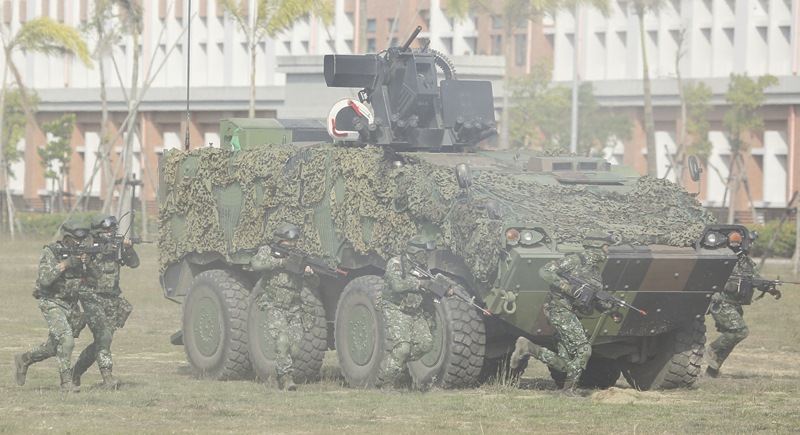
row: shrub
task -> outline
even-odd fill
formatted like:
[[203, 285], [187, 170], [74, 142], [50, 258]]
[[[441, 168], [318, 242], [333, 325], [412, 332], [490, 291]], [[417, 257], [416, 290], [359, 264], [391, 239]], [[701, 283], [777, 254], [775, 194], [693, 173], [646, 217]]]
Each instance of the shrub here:
[[[49, 238], [56, 234], [62, 223], [67, 219], [68, 213], [62, 213], [49, 214], [43, 213], [32, 213], [18, 212], [17, 217], [22, 228], [23, 235], [27, 237], [40, 237]], [[93, 217], [99, 213], [98, 211], [73, 212], [72, 217], [83, 219], [90, 222]], [[141, 233], [141, 218], [137, 213], [136, 220], [137, 235]], [[124, 232], [125, 228], [121, 228], [119, 232]]]
[[[770, 256], [775, 257], [782, 257], [789, 258], [793, 256], [795, 248], [796, 236], [796, 223], [792, 220], [787, 220], [781, 228], [777, 238], [772, 248]], [[753, 229], [757, 231], [759, 235], [751, 250], [751, 255], [755, 257], [760, 257], [764, 255], [768, 245], [778, 227], [779, 221], [773, 220], [761, 225], [756, 225]]]

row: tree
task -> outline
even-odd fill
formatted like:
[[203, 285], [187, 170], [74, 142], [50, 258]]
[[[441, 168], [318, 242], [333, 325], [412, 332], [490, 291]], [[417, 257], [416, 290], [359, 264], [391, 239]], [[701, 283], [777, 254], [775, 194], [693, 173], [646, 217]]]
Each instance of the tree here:
[[687, 110], [686, 129], [687, 133], [685, 145], [685, 150], [687, 154], [694, 154], [704, 162], [707, 162], [712, 153], [713, 147], [708, 138], [710, 125], [707, 119], [707, 114], [712, 108], [710, 102], [712, 95], [712, 89], [702, 81], [695, 83], [687, 83], [683, 88], [683, 94], [685, 95]]
[[649, 12], [656, 12], [665, 4], [667, 0], [633, 0], [633, 5], [634, 11], [638, 18], [642, 58], [643, 85], [644, 101], [644, 124], [646, 135], [647, 163], [647, 175], [653, 177], [657, 177], [657, 152], [655, 138], [655, 129], [654, 125], [649, 67], [647, 59], [646, 40], [646, 32], [644, 24], [644, 17]]
[[321, 18], [326, 27], [331, 22], [333, 15], [332, 4], [327, 0], [255, 0], [253, 6], [255, 10], [247, 10], [248, 3], [235, 0], [218, 0], [218, 4], [224, 9], [225, 15], [234, 21], [239, 29], [245, 36], [250, 56], [250, 91], [249, 118], [255, 118], [255, 89], [256, 55], [258, 45], [266, 38], [274, 38], [283, 32], [289, 29], [299, 20], [313, 14]]
[[[4, 122], [0, 139], [0, 143], [5, 144], [0, 157], [0, 162], [3, 162], [3, 167], [0, 168], [0, 179], [5, 180], [6, 191], [10, 188], [10, 178], [17, 178], [12, 169], [12, 165], [24, 157], [24, 153], [19, 151], [17, 147], [18, 143], [24, 138], [27, 121], [25, 114], [20, 101], [19, 93], [16, 89], [12, 89], [6, 95], [3, 113], [0, 117]], [[29, 103], [34, 111], [38, 102], [38, 96], [35, 92], [31, 92], [28, 96]], [[10, 201], [10, 192], [5, 193], [8, 195], [6, 199]], [[0, 210], [0, 216], [8, 211]]]
[[[72, 149], [70, 143], [76, 118], [75, 114], [66, 114], [56, 120], [42, 124], [42, 129], [48, 138], [45, 144], [37, 148], [40, 159], [40, 163], [44, 170], [44, 178], [51, 180], [50, 210], [52, 214], [57, 207], [59, 211], [63, 211], [63, 196], [65, 180], [68, 184]], [[69, 186], [66, 191], [69, 192]]]
[[[20, 104], [27, 119], [34, 128], [38, 129], [38, 125], [32, 111], [32, 106], [20, 72], [14, 61], [15, 53], [42, 53], [48, 55], [76, 55], [88, 67], [92, 66], [88, 49], [75, 28], [55, 21], [47, 17], [37, 17], [21, 25], [19, 29], [13, 35], [3, 20], [0, 24], [0, 37], [2, 41], [5, 60], [2, 77], [2, 89], [0, 93], [0, 107], [5, 107], [5, 100], [8, 89], [8, 73], [11, 73], [18, 90]], [[10, 236], [14, 239], [14, 211], [8, 187], [9, 183], [9, 175], [7, 170], [3, 178], [6, 194]], [[5, 152], [0, 154], [0, 168], [8, 167], [5, 161]], [[0, 7], [0, 16], [4, 15], [4, 7], [6, 2], [1, 2]], [[5, 125], [3, 118], [4, 111], [0, 111], [0, 125]], [[6, 150], [4, 143], [0, 143], [0, 149]]]
[[[527, 22], [538, 18], [547, 13], [555, 15], [558, 11], [577, 7], [579, 5], [589, 5], [599, 10], [604, 15], [608, 14], [610, 7], [610, 0], [503, 0], [502, 5], [503, 36], [505, 68], [501, 131], [500, 136], [501, 148], [507, 148], [510, 143], [510, 114], [509, 110], [511, 81], [509, 74], [512, 64], [512, 38], [515, 31], [524, 26]], [[492, 10], [487, 0], [443, 0], [442, 4], [448, 15], [460, 20], [465, 19], [469, 14], [478, 11], [488, 11]]]
[[778, 84], [778, 78], [767, 74], [755, 80], [746, 75], [731, 74], [728, 90], [725, 96], [731, 107], [723, 116], [723, 125], [726, 130], [730, 147], [730, 169], [726, 188], [729, 202], [728, 217], [728, 223], [733, 224], [735, 219], [736, 200], [739, 187], [743, 182], [751, 203], [751, 211], [755, 217], [755, 213], [746, 176], [751, 157], [750, 152], [750, 145], [755, 135], [763, 130], [763, 118], [757, 115], [757, 110], [762, 106], [765, 99], [764, 90], [768, 87]]
[[[535, 148], [539, 149], [567, 151], [569, 147], [571, 131], [570, 119], [571, 103], [571, 90], [564, 86], [550, 86], [551, 75], [549, 65], [539, 64], [534, 68], [532, 74], [511, 80], [511, 109], [509, 122], [510, 136], [510, 144], [512, 148]], [[631, 135], [631, 121], [627, 116], [613, 114], [609, 109], [601, 107], [594, 96], [592, 84], [587, 82], [581, 85], [578, 99], [583, 115], [579, 120], [578, 152], [583, 155], [595, 155], [615, 140], [628, 140]]]

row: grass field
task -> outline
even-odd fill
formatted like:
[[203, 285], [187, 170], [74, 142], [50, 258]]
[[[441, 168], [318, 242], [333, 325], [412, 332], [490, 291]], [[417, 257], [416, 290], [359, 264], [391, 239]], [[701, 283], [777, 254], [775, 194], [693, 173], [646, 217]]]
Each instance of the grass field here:
[[[116, 333], [113, 345], [114, 371], [122, 383], [118, 392], [98, 389], [101, 379], [95, 365], [83, 378], [83, 392], [69, 395], [59, 392], [54, 358], [30, 367], [26, 386], [20, 387], [13, 381], [13, 356], [46, 339], [47, 327], [31, 294], [42, 241], [0, 242], [0, 432], [17, 433], [164, 433], [187, 432], [212, 433], [418, 433], [422, 432], [471, 433], [537, 432], [542, 433], [746, 433], [750, 432], [797, 433], [800, 429], [800, 298], [798, 286], [783, 285], [783, 299], [776, 301], [768, 297], [745, 309], [751, 333], [724, 365], [721, 379], [700, 378], [694, 389], [660, 392], [640, 392], [632, 389], [622, 380], [610, 390], [589, 392], [584, 399], [554, 398], [555, 387], [546, 369], [533, 360], [519, 387], [497, 384], [469, 390], [389, 393], [343, 387], [334, 352], [326, 354], [323, 382], [303, 386], [295, 393], [275, 391], [270, 385], [250, 381], [218, 382], [194, 379], [181, 347], [169, 344], [169, 336], [180, 327], [181, 306], [162, 298], [158, 281], [155, 246], [146, 244], [138, 249], [143, 265], [137, 270], [124, 269], [121, 286], [135, 307], [126, 327]], [[785, 270], [768, 266], [762, 275], [796, 279]], [[87, 329], [77, 341], [74, 357], [92, 340]], [[717, 336], [709, 316], [709, 340]]]

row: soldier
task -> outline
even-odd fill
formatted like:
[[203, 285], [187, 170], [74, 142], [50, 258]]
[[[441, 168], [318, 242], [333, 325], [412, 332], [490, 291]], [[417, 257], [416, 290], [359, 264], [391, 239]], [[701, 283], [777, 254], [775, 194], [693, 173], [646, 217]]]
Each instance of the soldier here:
[[595, 230], [588, 233], [582, 243], [585, 248], [583, 252], [568, 254], [562, 258], [549, 262], [540, 269], [539, 275], [550, 284], [550, 299], [544, 304], [544, 312], [555, 332], [555, 341], [559, 350], [558, 354], [548, 349], [539, 346], [524, 337], [519, 337], [516, 343], [516, 347], [511, 359], [511, 368], [517, 368], [522, 359], [533, 356], [554, 369], [566, 373], [562, 394], [569, 396], [577, 396], [578, 383], [591, 355], [591, 347], [585, 332], [575, 311], [584, 311], [585, 307], [576, 305], [576, 299], [580, 294], [581, 289], [570, 285], [569, 281], [561, 276], [565, 274], [575, 275], [587, 281], [602, 282], [600, 266], [606, 261], [609, 246], [614, 243], [614, 236], [604, 231]]
[[[306, 318], [301, 297], [302, 287], [316, 288], [319, 284], [319, 278], [307, 264], [300, 273], [293, 273], [286, 269], [289, 259], [279, 251], [269, 246], [262, 246], [251, 260], [253, 270], [262, 272], [261, 287], [262, 294], [256, 301], [260, 309], [266, 312], [266, 319], [270, 335], [275, 342], [277, 384], [278, 390], [296, 391], [297, 387], [292, 379], [292, 355], [299, 353], [296, 347], [300, 342], [305, 331], [304, 322], [314, 322]], [[281, 248], [290, 250], [296, 246], [301, 235], [299, 228], [293, 224], [283, 223], [273, 232], [273, 241]]]
[[[418, 360], [432, 349], [432, 336], [429, 323], [425, 318], [421, 307], [423, 300], [424, 287], [427, 281], [412, 271], [414, 265], [421, 265], [427, 269], [428, 251], [435, 249], [434, 241], [427, 241], [419, 234], [410, 239], [404, 253], [390, 259], [387, 263], [384, 279], [384, 285], [379, 304], [384, 316], [388, 331], [394, 341], [394, 346], [388, 358], [382, 362], [384, 378], [383, 388], [388, 390], [393, 389], [400, 373], [407, 362]], [[452, 296], [454, 290], [450, 289], [446, 296]]]
[[82, 351], [73, 368], [72, 379], [74, 384], [80, 386], [82, 375], [97, 361], [103, 381], [102, 388], [115, 389], [118, 384], [112, 373], [113, 363], [110, 348], [115, 329], [122, 327], [133, 309], [131, 304], [121, 295], [122, 291], [119, 286], [120, 270], [123, 265], [133, 268], [139, 267], [140, 261], [129, 239], [111, 240], [117, 235], [118, 223], [116, 217], [109, 215], [98, 215], [92, 223], [93, 245], [102, 251], [94, 255], [89, 265], [89, 285], [78, 296], [87, 318], [87, 322], [95, 340]]
[[[744, 321], [742, 305], [748, 305], [753, 301], [754, 288], [733, 276], [725, 286], [722, 292], [718, 292], [713, 295], [710, 311], [715, 321], [716, 328], [722, 334], [706, 348], [707, 365], [706, 374], [715, 378], [720, 375], [720, 367], [738, 343], [748, 337], [750, 331]], [[729, 236], [730, 245], [737, 253], [738, 259], [732, 274], [742, 277], [760, 278], [756, 264], [748, 256], [751, 245], [757, 239], [757, 233], [752, 230], [747, 236], [747, 240], [742, 240], [741, 234], [733, 231]]]
[[24, 385], [28, 367], [33, 364], [55, 356], [60, 377], [60, 390], [66, 392], [79, 392], [80, 388], [71, 381], [71, 357], [74, 346], [74, 338], [78, 336], [85, 324], [77, 302], [77, 294], [85, 289], [87, 277], [86, 265], [89, 261], [89, 255], [85, 253], [80, 254], [63, 252], [66, 248], [78, 250], [88, 247], [91, 241], [89, 226], [78, 219], [68, 219], [61, 227], [62, 240], [44, 247], [39, 261], [37, 282], [33, 295], [39, 302], [39, 307], [48, 325], [49, 334], [46, 342], [32, 348], [26, 353], [15, 355], [14, 360], [16, 372], [16, 380], [19, 385]]

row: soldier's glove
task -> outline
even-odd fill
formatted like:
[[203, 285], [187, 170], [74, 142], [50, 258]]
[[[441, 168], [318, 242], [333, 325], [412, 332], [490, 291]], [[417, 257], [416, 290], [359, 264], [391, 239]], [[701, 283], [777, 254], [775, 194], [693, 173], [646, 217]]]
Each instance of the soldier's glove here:
[[721, 293], [714, 293], [716, 294], [712, 295], [711, 301], [713, 305], [717, 305], [721, 304], [724, 300], [724, 299]]
[[413, 276], [419, 278], [420, 278], [423, 276], [421, 272], [415, 269], [413, 269], [408, 273]]
[[68, 269], [80, 267], [82, 264], [80, 257], [76, 256], [70, 256], [63, 260], [63, 265], [64, 263], [65, 270]]
[[576, 298], [580, 296], [581, 292], [581, 288], [573, 288], [570, 284], [566, 283], [562, 283], [559, 287], [560, 290], [564, 293], [571, 296]]
[[782, 296], [781, 292], [779, 290], [775, 289], [772, 289], [767, 292], [769, 293], [777, 300], [781, 298]]
[[611, 303], [606, 301], [598, 300], [596, 304], [600, 311], [604, 312], [608, 312], [612, 310], [614, 307]]

